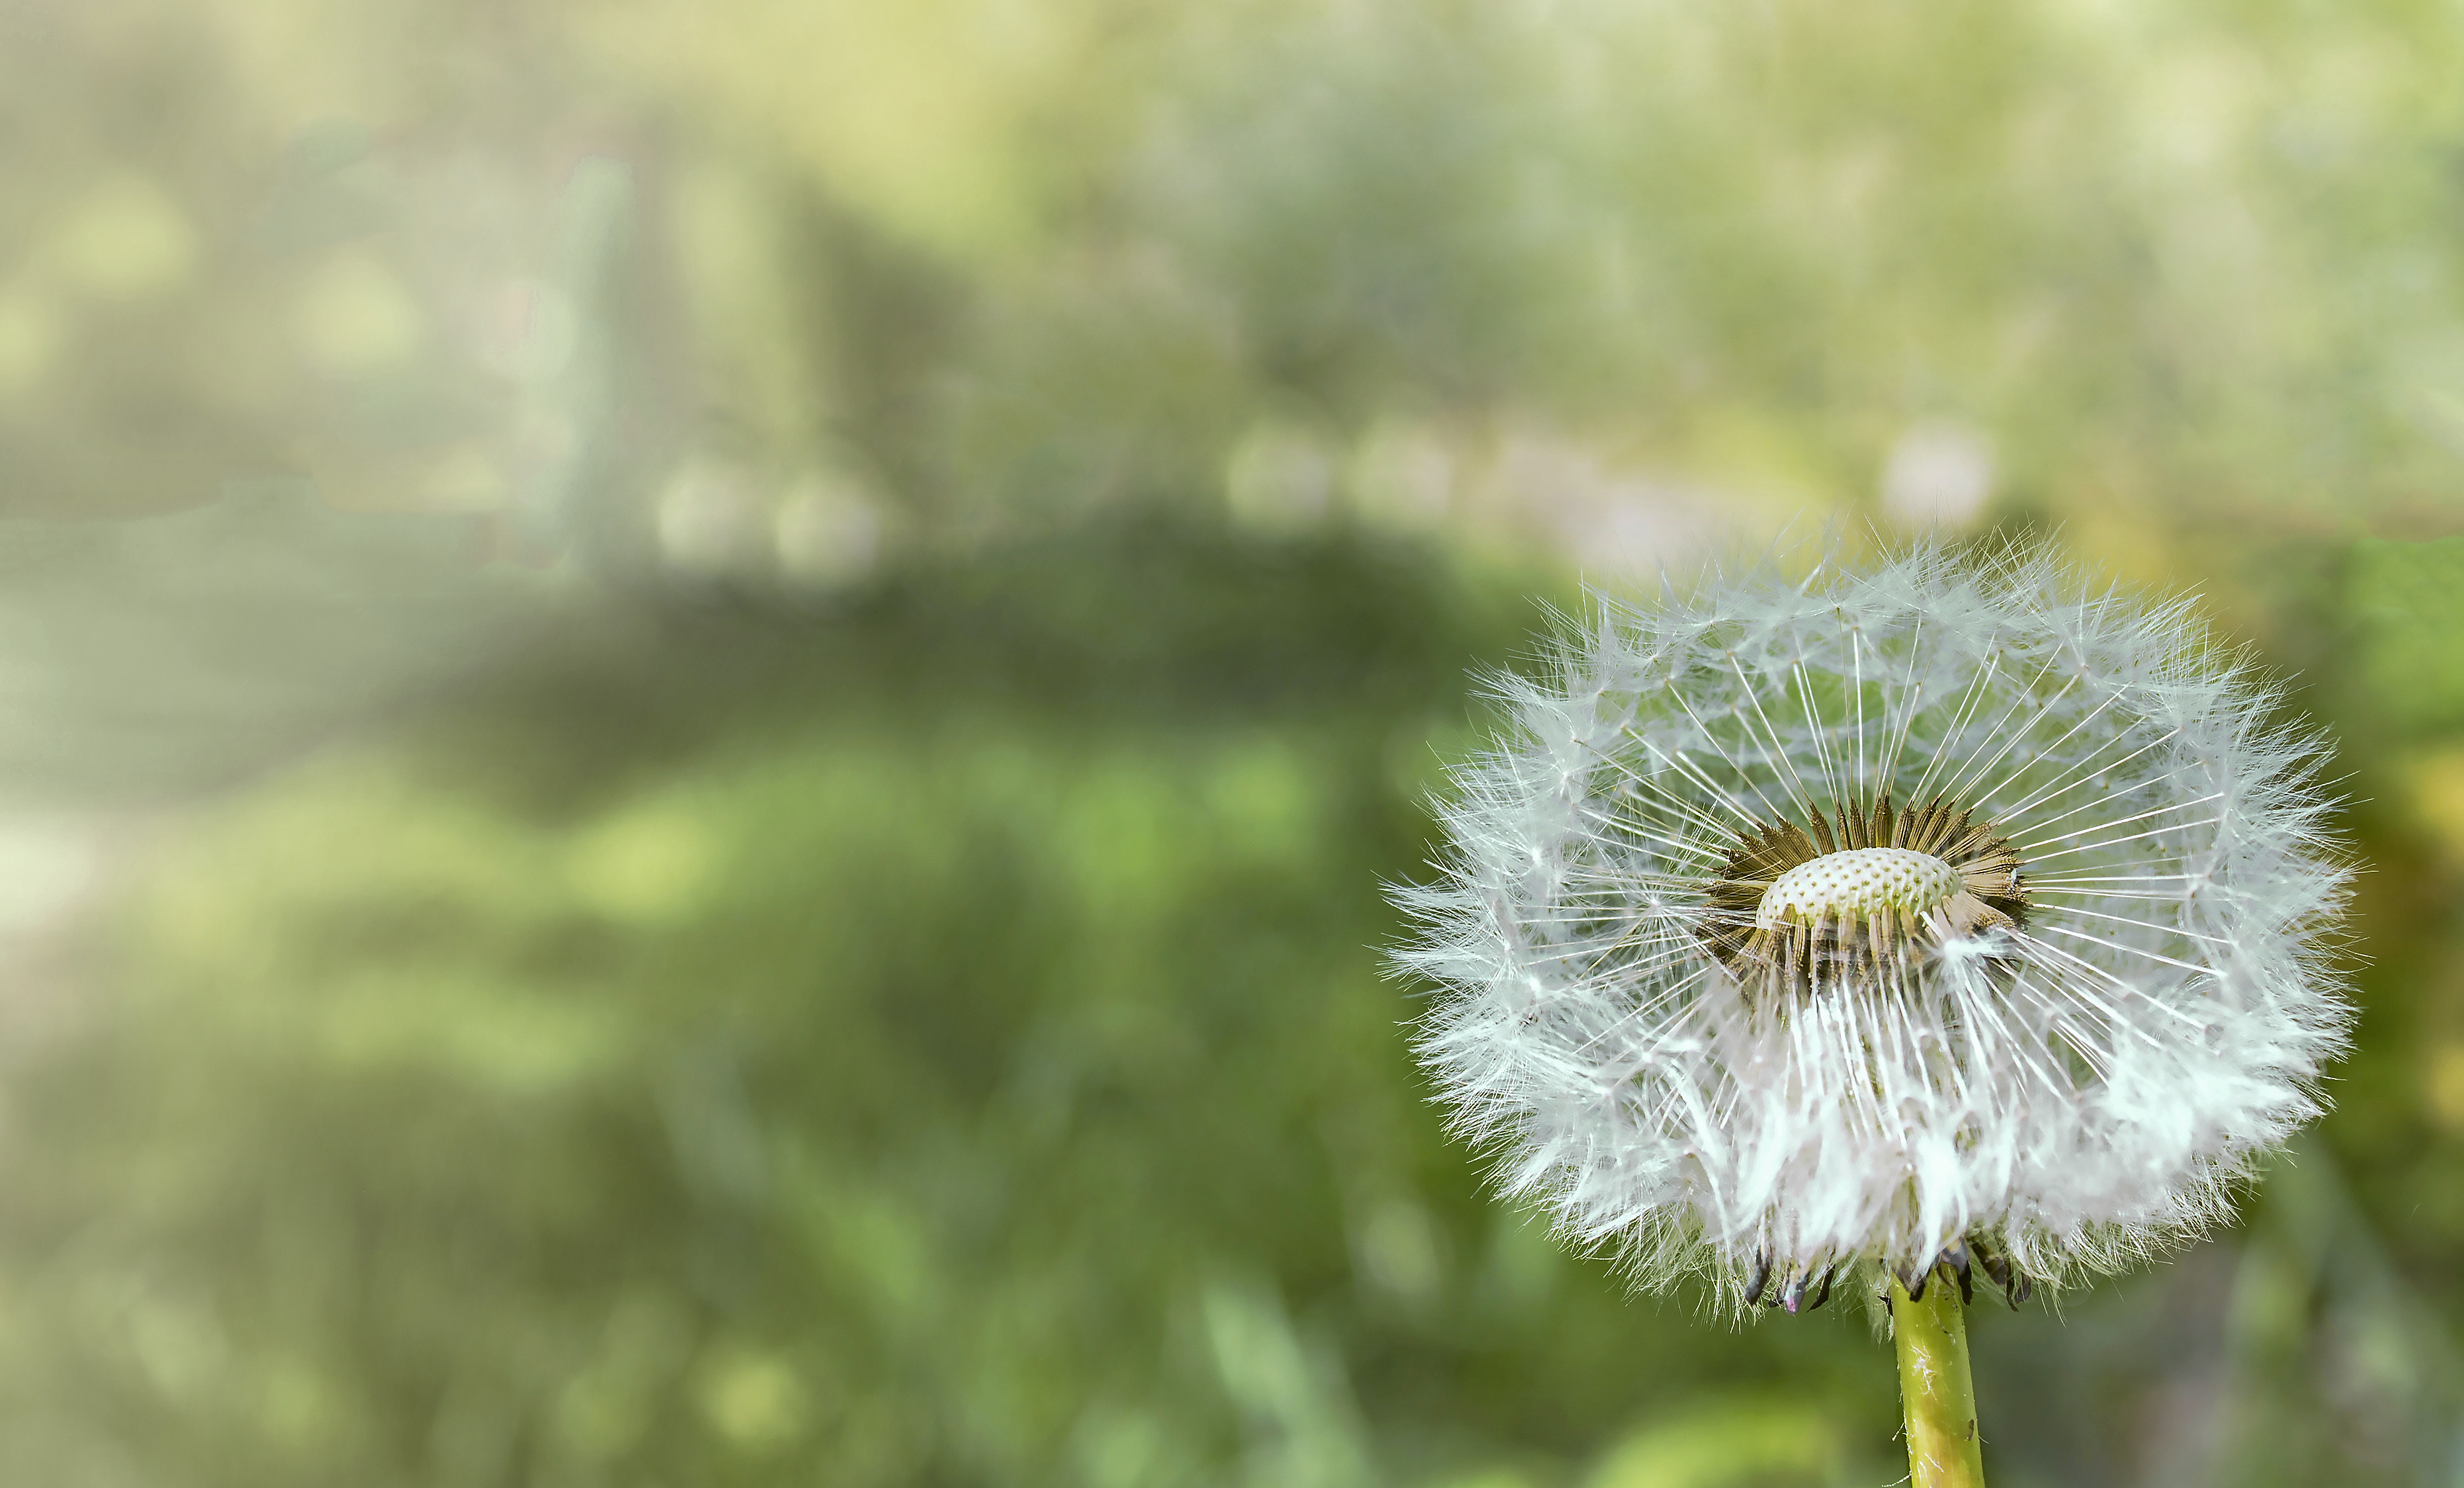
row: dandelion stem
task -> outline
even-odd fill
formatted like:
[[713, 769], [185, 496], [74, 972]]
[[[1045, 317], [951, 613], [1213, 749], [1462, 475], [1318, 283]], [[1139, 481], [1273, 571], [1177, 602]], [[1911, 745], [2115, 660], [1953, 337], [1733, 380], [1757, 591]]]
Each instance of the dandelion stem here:
[[1891, 1308], [1913, 1488], [1985, 1488], [1962, 1302], [1957, 1286], [1937, 1274], [1920, 1300], [1912, 1300], [1897, 1279], [1890, 1281]]

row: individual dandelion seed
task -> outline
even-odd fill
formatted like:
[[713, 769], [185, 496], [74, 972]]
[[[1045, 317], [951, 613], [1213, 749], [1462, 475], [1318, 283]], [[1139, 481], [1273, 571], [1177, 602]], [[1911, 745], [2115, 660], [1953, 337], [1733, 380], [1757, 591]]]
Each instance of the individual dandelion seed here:
[[1914, 1305], [1985, 1273], [2017, 1304], [2032, 1287], [2122, 1269], [2224, 1216], [2232, 1184], [2322, 1106], [2316, 1083], [2349, 1023], [2328, 944], [2346, 875], [2323, 828], [2318, 737], [2272, 722], [2275, 690], [2213, 643], [2184, 602], [2150, 606], [2082, 581], [2044, 548], [1971, 562], [1925, 546], [1855, 572], [1826, 561], [1793, 583], [1769, 564], [1637, 607], [1601, 601], [1595, 622], [1555, 648], [1542, 677], [1500, 679], [1511, 737], [1456, 774], [1441, 877], [1396, 892], [1422, 927], [1396, 963], [1441, 987], [1418, 1043], [1462, 1134], [1499, 1149], [1498, 1186], [1542, 1203], [1575, 1241], [1615, 1252], [1646, 1286], [1703, 1273], [1731, 1307], [1813, 1308], [1852, 1278]]

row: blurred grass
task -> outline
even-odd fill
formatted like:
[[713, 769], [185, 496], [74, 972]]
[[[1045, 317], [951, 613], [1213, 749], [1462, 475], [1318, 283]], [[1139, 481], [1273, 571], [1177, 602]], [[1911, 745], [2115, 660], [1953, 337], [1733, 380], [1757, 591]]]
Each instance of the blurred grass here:
[[151, 1482], [864, 1481], [1371, 1482], [1497, 1460], [1575, 1460], [1642, 1404], [1780, 1376], [1881, 1419], [1890, 1383], [1850, 1320], [1731, 1337], [1620, 1301], [1617, 1285], [1474, 1194], [1467, 1157], [1441, 1140], [1402, 1046], [1406, 1004], [1377, 973], [1378, 880], [1417, 872], [1434, 739], [1464, 737], [1460, 658], [1503, 655], [1529, 614], [1506, 588], [1353, 549], [1248, 552], [1136, 531], [1094, 563], [1082, 544], [972, 571], [961, 593], [920, 584], [808, 629], [738, 613], [600, 614], [479, 699], [438, 712], [402, 743], [333, 754], [198, 826], [157, 858], [103, 939], [115, 994], [73, 1038], [11, 1080], [10, 1473], [30, 1481], [107, 1481], [118, 1457]]
[[[519, 655], [375, 741], [336, 747], [184, 826], [87, 935], [85, 1002], [11, 1070], [0, 1215], [0, 1404], [11, 1480], [185, 1484], [695, 1482], [1852, 1483], [1888, 1476], [1891, 1373], [1854, 1304], [1732, 1333], [1649, 1301], [1477, 1194], [1473, 1157], [1444, 1141], [1403, 1045], [1409, 997], [1379, 978], [1375, 948], [1397, 931], [1375, 886], [1419, 871], [1438, 758], [1476, 737], [1460, 662], [1511, 660], [1533, 620], [1529, 577], [1378, 545], [1244, 543], [1187, 527], [1130, 525], [878, 586], [821, 620], [726, 603], [581, 606]], [[2266, 1189], [2251, 1237], [2046, 1313], [1979, 1317], [1980, 1383], [2004, 1482], [2117, 1481], [2145, 1464], [2162, 1408], [2233, 1420], [2236, 1483], [2400, 1480], [2453, 1447], [2448, 1333], [2407, 1299], [2458, 1294], [2422, 1220], [2390, 1251], [2375, 1229], [2456, 1145], [2423, 1139], [2380, 1003], [2331, 1134]], [[2335, 1191], [2339, 1157], [2383, 1188], [2373, 1212]]]

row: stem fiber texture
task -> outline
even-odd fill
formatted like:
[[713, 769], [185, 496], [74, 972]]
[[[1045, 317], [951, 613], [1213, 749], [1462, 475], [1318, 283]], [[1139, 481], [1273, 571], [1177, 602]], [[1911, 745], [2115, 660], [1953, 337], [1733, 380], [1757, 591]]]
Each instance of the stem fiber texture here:
[[1890, 1282], [1891, 1311], [1913, 1488], [1984, 1488], [1981, 1452], [1962, 1304], [1957, 1287], [1947, 1277], [1935, 1276], [1920, 1300], [1911, 1300], [1896, 1278]]

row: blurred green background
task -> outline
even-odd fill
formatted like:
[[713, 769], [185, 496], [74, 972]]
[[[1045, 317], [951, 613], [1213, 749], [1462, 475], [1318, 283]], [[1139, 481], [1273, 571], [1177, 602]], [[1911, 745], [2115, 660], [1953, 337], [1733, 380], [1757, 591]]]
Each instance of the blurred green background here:
[[1244, 1485], [1248, 1488], [1788, 1488], [1899, 1479], [1893, 1371], [1854, 1305], [1728, 1331], [1558, 1248], [1444, 1140], [1406, 1049], [1416, 992], [1380, 978], [1385, 882], [1426, 873], [1429, 792], [1487, 724], [1472, 673], [1525, 656], [1550, 605], [1771, 540], [2047, 534], [2132, 585], [2192, 590], [2342, 738], [2364, 1024], [2328, 1121], [2271, 1174], [2237, 1227], [2160, 1268], [1973, 1329], [1996, 1484], [2464, 1484], [2464, 11], [2418, 3], [1509, 0], [605, 0], [596, 3], [21, 0], [0, 8], [0, 1481], [36, 1485]]

